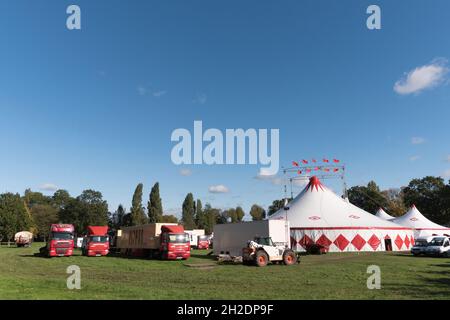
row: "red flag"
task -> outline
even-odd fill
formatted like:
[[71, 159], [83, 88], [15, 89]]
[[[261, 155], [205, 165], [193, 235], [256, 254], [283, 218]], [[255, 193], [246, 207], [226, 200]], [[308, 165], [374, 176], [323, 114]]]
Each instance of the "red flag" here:
[[319, 169], [319, 167], [315, 167], [315, 169], [313, 170], [318, 171]]
[[339, 171], [338, 167], [337, 169], [336, 167], [333, 171], [335, 172]]
[[324, 168], [324, 171], [329, 172], [331, 170], [328, 168]]
[[309, 172], [307, 173], [311, 172], [311, 169], [306, 169], [306, 172]]
[[292, 162], [293, 166], [299, 167], [297, 166], [299, 166], [298, 162], [294, 161]]
[[298, 170], [298, 174], [302, 174], [302, 171], [300, 170]]
[[314, 159], [312, 159], [312, 162], [314, 163], [318, 162]]
[[339, 163], [340, 161], [341, 160], [334, 159], [332, 160], [336, 163]]
[[328, 163], [329, 163], [329, 160], [327, 159], [323, 159], [323, 162]]
[[308, 164], [308, 161], [306, 160], [302, 160], [302, 161], [304, 164]]

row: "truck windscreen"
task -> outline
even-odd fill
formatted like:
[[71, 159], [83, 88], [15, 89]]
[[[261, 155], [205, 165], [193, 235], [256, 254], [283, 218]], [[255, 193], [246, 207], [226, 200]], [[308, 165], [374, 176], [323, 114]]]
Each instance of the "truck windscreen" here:
[[91, 242], [104, 243], [108, 242], [108, 237], [106, 236], [90, 236], [89, 241]]
[[169, 234], [168, 237], [170, 243], [185, 243], [189, 242], [189, 236], [184, 234]]
[[52, 232], [51, 238], [57, 240], [71, 240], [73, 239], [73, 235], [71, 233], [61, 232]]

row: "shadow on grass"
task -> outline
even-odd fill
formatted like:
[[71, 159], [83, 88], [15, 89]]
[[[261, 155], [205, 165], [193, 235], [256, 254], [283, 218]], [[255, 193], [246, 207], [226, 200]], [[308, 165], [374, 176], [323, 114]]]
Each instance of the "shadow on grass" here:
[[215, 261], [216, 259], [216, 257], [215, 256], [211, 254], [212, 255], [199, 254], [191, 253], [191, 257], [193, 258], [197, 258], [206, 260]]

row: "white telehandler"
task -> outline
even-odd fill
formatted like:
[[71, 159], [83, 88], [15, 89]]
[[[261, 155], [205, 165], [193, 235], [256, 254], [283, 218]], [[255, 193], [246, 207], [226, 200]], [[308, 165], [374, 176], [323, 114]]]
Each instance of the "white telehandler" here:
[[294, 265], [298, 260], [297, 256], [294, 251], [290, 249], [283, 245], [279, 246], [274, 245], [271, 237], [258, 237], [253, 240], [248, 241], [247, 247], [243, 248], [243, 264], [249, 265], [253, 264], [257, 266], [262, 267], [266, 266], [269, 262], [276, 263], [280, 263], [282, 262], [286, 265]]

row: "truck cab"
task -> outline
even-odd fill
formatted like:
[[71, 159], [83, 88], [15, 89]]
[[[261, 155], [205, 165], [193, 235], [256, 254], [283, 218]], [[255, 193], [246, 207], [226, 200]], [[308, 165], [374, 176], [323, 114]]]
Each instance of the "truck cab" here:
[[82, 248], [82, 254], [86, 256], [106, 256], [109, 252], [109, 245], [108, 226], [88, 226], [88, 235], [84, 238]]
[[426, 253], [427, 255], [438, 256], [450, 257], [450, 238], [445, 236], [433, 236], [426, 249]]
[[74, 242], [74, 226], [70, 224], [52, 224], [50, 229], [50, 233], [48, 241], [45, 247], [41, 248], [41, 253], [43, 250], [45, 254], [50, 257], [63, 256], [70, 256], [73, 254]]
[[200, 235], [202, 236], [198, 236], [197, 250], [198, 249], [209, 249], [209, 236], [205, 235]]
[[183, 226], [175, 225], [164, 225], [161, 227], [160, 244], [160, 255], [161, 259], [168, 260], [173, 260], [180, 259], [187, 260], [190, 256], [190, 246], [189, 235], [184, 232]]

